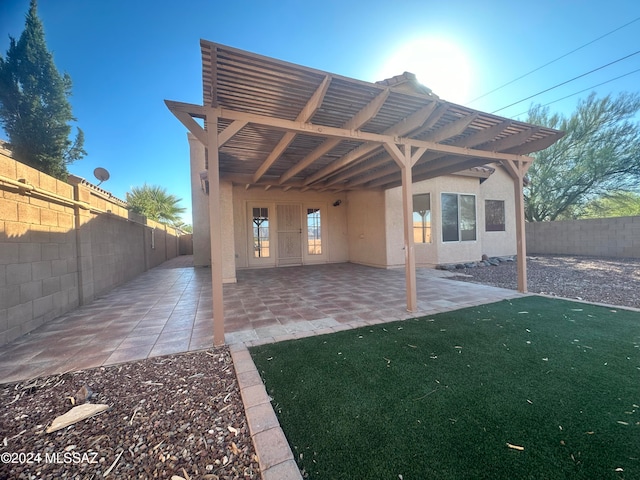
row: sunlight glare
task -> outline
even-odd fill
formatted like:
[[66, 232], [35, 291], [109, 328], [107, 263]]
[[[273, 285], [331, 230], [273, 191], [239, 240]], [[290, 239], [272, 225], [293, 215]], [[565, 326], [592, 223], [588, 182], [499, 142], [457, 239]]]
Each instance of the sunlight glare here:
[[419, 81], [441, 98], [448, 101], [460, 103], [468, 100], [471, 86], [471, 65], [464, 51], [456, 44], [443, 38], [429, 37], [421, 37], [407, 42], [402, 45], [387, 59], [376, 80], [380, 80], [402, 74], [406, 71], [414, 73]]

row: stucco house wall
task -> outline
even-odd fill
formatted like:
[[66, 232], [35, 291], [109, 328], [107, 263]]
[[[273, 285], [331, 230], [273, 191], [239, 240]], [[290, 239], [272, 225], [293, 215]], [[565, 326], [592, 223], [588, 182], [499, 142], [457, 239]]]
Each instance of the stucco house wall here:
[[[515, 226], [515, 193], [512, 179], [504, 169], [494, 165], [495, 171], [490, 177], [480, 182], [479, 178], [457, 175], [444, 176], [415, 183], [413, 187], [413, 195], [428, 193], [431, 199], [431, 243], [415, 243], [416, 264], [420, 266], [434, 266], [439, 264], [478, 261], [484, 253], [489, 256], [513, 255], [516, 251]], [[477, 239], [473, 241], [444, 242], [442, 236], [442, 193], [470, 194], [476, 196], [476, 225]], [[387, 267], [399, 267], [404, 265], [404, 244], [401, 187], [385, 191], [385, 226], [387, 261]], [[505, 231], [487, 232], [485, 226], [485, 200], [500, 200], [505, 202]]]
[[193, 250], [193, 260], [195, 268], [210, 265], [211, 260], [210, 255], [210, 240], [208, 197], [204, 189], [204, 185], [200, 176], [200, 172], [206, 172], [205, 161], [205, 146], [199, 141], [191, 133], [187, 133], [190, 150], [190, 157], [192, 208]]
[[[304, 245], [306, 225], [302, 224], [303, 237], [302, 264], [349, 262], [382, 268], [398, 268], [404, 265], [405, 258], [403, 230], [401, 186], [386, 191], [362, 190], [338, 193], [301, 192], [292, 190], [249, 188], [231, 183], [223, 178], [220, 185], [222, 222], [223, 264], [223, 282], [236, 282], [236, 269], [280, 266], [278, 258], [277, 205], [300, 205], [302, 218], [306, 208], [320, 208], [322, 213], [322, 239], [323, 251], [321, 255], [308, 255]], [[449, 175], [414, 183], [413, 195], [429, 193], [431, 200], [431, 244], [415, 243], [416, 265], [433, 267], [439, 264], [456, 263], [479, 260], [484, 253], [490, 257], [516, 254], [515, 209], [515, 193], [511, 177], [501, 166], [493, 165], [494, 171], [488, 178], [460, 175]], [[199, 267], [211, 264], [208, 198], [199, 173], [205, 171], [204, 148], [193, 136], [189, 135], [191, 149], [194, 264]], [[469, 194], [476, 197], [476, 240], [445, 242], [442, 237], [442, 193]], [[268, 207], [271, 233], [271, 254], [264, 258], [256, 258], [253, 254], [251, 211], [254, 207]], [[485, 200], [504, 200], [505, 212], [505, 231], [485, 231]]]
[[[478, 227], [479, 237], [482, 248], [482, 254], [486, 254], [490, 257], [495, 256], [504, 256], [515, 255], [517, 251], [515, 203], [515, 192], [513, 181], [507, 171], [499, 166], [494, 165], [495, 172], [480, 185], [478, 201], [480, 206], [478, 218]], [[486, 231], [485, 224], [485, 200], [500, 200], [504, 201], [505, 207], [505, 231]]]

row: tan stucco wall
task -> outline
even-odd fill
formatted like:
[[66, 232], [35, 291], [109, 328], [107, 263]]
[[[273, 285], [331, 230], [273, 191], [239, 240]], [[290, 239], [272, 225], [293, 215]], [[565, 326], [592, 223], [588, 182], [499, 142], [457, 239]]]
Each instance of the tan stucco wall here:
[[[193, 256], [195, 267], [207, 267], [211, 265], [211, 235], [209, 215], [209, 204], [210, 198], [205, 191], [199, 174], [206, 171], [205, 164], [205, 146], [190, 133], [187, 133], [190, 149], [191, 191], [192, 196]], [[222, 266], [224, 283], [236, 283], [234, 247], [233, 202], [232, 186], [230, 182], [220, 181], [220, 205], [222, 218], [221, 235], [223, 254]]]
[[[271, 229], [276, 232], [275, 212], [277, 203], [299, 203], [304, 208], [318, 206], [323, 207], [323, 254], [318, 256], [303, 255], [303, 264], [338, 262], [350, 262], [385, 268], [402, 267], [405, 260], [401, 191], [400, 187], [384, 191], [353, 191], [341, 194], [312, 192], [284, 191], [278, 188], [266, 190], [254, 187], [232, 186], [223, 180], [221, 184], [221, 206], [223, 218], [223, 276], [225, 282], [235, 281], [235, 269], [277, 266], [277, 243], [274, 236], [273, 253], [269, 258], [256, 259], [252, 257], [248, 208], [252, 206], [269, 207], [272, 216]], [[514, 199], [513, 181], [505, 170], [496, 165], [496, 171], [481, 184], [479, 178], [451, 175], [415, 183], [413, 187], [413, 194], [431, 193], [432, 242], [428, 244], [415, 244], [416, 265], [427, 266], [480, 260], [483, 254], [491, 256], [514, 255], [516, 251]], [[204, 147], [190, 134], [192, 180], [194, 264], [199, 265], [210, 265], [210, 236], [209, 232], [208, 197], [202, 190], [199, 173], [204, 170]], [[472, 194], [476, 196], [477, 240], [462, 242], [443, 242], [441, 228], [441, 193]], [[485, 232], [484, 200], [504, 200], [506, 231], [502, 232]], [[339, 198], [342, 204], [333, 208], [333, 204]]]
[[[482, 249], [482, 253], [490, 256], [502, 256], [515, 255], [517, 252], [517, 245], [515, 219], [515, 194], [514, 183], [507, 171], [498, 166], [493, 166], [497, 169], [487, 180], [480, 185], [480, 194], [478, 198], [480, 207], [478, 217], [479, 233]], [[505, 203], [505, 231], [501, 232], [489, 232], [485, 231], [485, 210], [484, 206], [485, 200], [503, 200]]]
[[347, 201], [349, 260], [354, 263], [386, 268], [388, 264], [385, 232], [385, 193], [380, 191], [355, 191], [349, 192]]
[[[403, 222], [402, 211], [402, 191], [400, 186], [386, 191], [386, 227], [387, 251], [389, 267], [399, 267], [404, 266], [405, 259]], [[432, 242], [428, 244], [415, 244], [414, 248], [416, 265], [423, 266], [433, 266], [438, 263], [437, 253], [438, 251], [438, 244], [435, 240], [435, 235], [438, 230], [435, 225], [435, 217], [439, 218], [434, 213], [434, 196], [437, 189], [437, 185], [436, 180], [428, 180], [413, 184], [413, 195], [427, 193], [431, 193], [431, 206]]]
[[[418, 182], [413, 185], [413, 194], [431, 193], [431, 203], [432, 244], [415, 244], [416, 265], [433, 266], [439, 264], [478, 261], [484, 253], [490, 256], [514, 255], [516, 251], [514, 193], [513, 183], [507, 172], [496, 166], [496, 172], [481, 184], [478, 178], [451, 175]], [[476, 194], [477, 241], [443, 242], [441, 227], [441, 193]], [[401, 186], [385, 191], [385, 199], [386, 253], [389, 267], [398, 267], [404, 265], [404, 237], [403, 230]], [[485, 232], [484, 200], [505, 200], [505, 217], [506, 224], [504, 232]]]
[[[304, 208], [321, 208], [323, 250], [322, 255], [308, 255], [303, 247], [303, 264], [310, 264], [345, 262], [349, 260], [349, 253], [347, 239], [347, 218], [346, 195], [311, 192], [283, 191], [279, 189], [271, 189], [267, 191], [259, 188], [246, 189], [237, 185], [233, 190], [233, 218], [235, 241], [235, 264], [237, 268], [273, 267], [277, 265], [277, 244], [275, 237], [277, 225], [275, 213], [277, 204], [300, 204]], [[250, 225], [251, 221], [248, 210], [252, 206], [268, 207], [270, 212], [270, 227], [272, 231], [273, 251], [269, 258], [255, 259], [250, 256]], [[333, 203], [337, 200], [341, 200], [341, 204], [334, 207]]]
[[200, 172], [205, 172], [205, 147], [189, 132], [188, 137], [190, 149], [191, 184], [192, 206], [193, 246], [193, 255], [194, 267], [210, 266], [210, 241], [209, 218], [208, 198], [202, 187], [202, 183], [200, 177]]

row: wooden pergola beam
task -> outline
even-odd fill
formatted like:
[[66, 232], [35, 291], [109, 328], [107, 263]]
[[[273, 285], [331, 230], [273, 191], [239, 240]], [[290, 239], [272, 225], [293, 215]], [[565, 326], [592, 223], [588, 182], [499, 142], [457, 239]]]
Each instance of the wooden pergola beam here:
[[425, 139], [426, 140], [438, 143], [459, 135], [464, 132], [471, 123], [479, 117], [479, 113], [474, 113], [474, 114], [465, 116], [438, 129], [430, 133]]
[[540, 127], [534, 127], [534, 128], [522, 131], [518, 133], [486, 144], [486, 147], [496, 151], [501, 151], [520, 145], [537, 133], [540, 129]]
[[[328, 89], [331, 80], [331, 76], [327, 75], [324, 79], [296, 118], [295, 122], [306, 123], [313, 116], [321, 105]], [[275, 162], [295, 139], [296, 132], [287, 131], [265, 160], [253, 175], [253, 183], [257, 182]]]
[[[520, 161], [532, 161], [531, 157], [520, 155], [441, 144], [433, 142], [408, 138], [404, 136], [413, 130], [420, 117], [425, 116], [429, 106], [426, 106], [392, 128], [396, 133], [390, 131], [380, 134], [307, 123], [235, 111], [222, 108], [212, 108], [210, 112], [221, 119], [232, 120], [241, 120], [253, 124], [271, 127], [275, 129], [316, 136], [349, 140], [363, 142], [362, 147], [378, 148], [386, 143], [401, 145], [406, 145], [417, 148], [423, 147], [428, 151], [438, 152], [448, 154], [454, 154], [459, 156], [483, 158], [489, 161], [507, 160]], [[165, 101], [172, 111], [182, 111], [186, 109], [192, 111], [192, 115], [203, 114], [206, 107], [175, 102]], [[304, 183], [308, 185], [329, 174], [325, 173], [319, 176], [319, 172], [314, 177], [318, 176], [315, 180], [305, 179]], [[332, 172], [345, 166], [340, 158], [336, 163], [341, 162], [340, 166], [333, 167]]]
[[324, 186], [331, 186], [343, 182], [363, 173], [369, 172], [371, 170], [379, 167], [388, 163], [391, 158], [386, 154], [382, 154], [381, 156], [377, 157], [370, 162], [365, 161], [374, 158], [375, 154], [360, 163], [359, 161], [357, 166], [349, 167], [341, 172], [332, 177], [324, 183]]
[[[478, 117], [477, 113], [463, 117], [433, 132], [423, 140], [425, 140], [438, 143], [461, 134]], [[391, 175], [398, 171], [392, 166], [387, 167], [360, 178], [350, 181], [349, 186], [361, 185], [368, 182]], [[437, 158], [441, 156], [441, 153], [431, 152], [432, 158]]]
[[[461, 147], [473, 147], [485, 143], [493, 138], [513, 123], [511, 120], [508, 120], [451, 143], [451, 145]], [[386, 168], [360, 178], [354, 179], [347, 184], [350, 186], [361, 185], [370, 182], [376, 182], [366, 185], [371, 187], [382, 186], [394, 180], [385, 177], [392, 176], [397, 172], [392, 168]], [[448, 128], [437, 135], [441, 140], [449, 138], [463, 132], [473, 121], [476, 116], [468, 116], [460, 119], [454, 128]], [[433, 162], [450, 156], [440, 152], [431, 152], [425, 154], [422, 159], [422, 165], [416, 168], [423, 168]], [[418, 178], [418, 172], [416, 169], [413, 173], [414, 179]], [[364, 173], [360, 171], [352, 175]], [[370, 168], [375, 168], [379, 165], [375, 165]], [[435, 137], [429, 138], [432, 141]], [[399, 180], [396, 184], [400, 185]], [[385, 180], [377, 182], [381, 179]]]
[[[342, 128], [349, 130], [356, 130], [360, 128], [377, 115], [390, 93], [390, 89], [385, 89], [375, 98], [351, 119], [343, 124]], [[333, 149], [343, 140], [332, 138], [326, 140], [299, 162], [294, 165], [281, 176], [280, 183], [284, 183], [295, 175], [309, 166], [321, 157]]]
[[219, 147], [225, 144], [245, 126], [249, 123], [245, 121], [236, 120], [226, 127], [223, 131], [219, 133], [218, 137]]
[[306, 184], [311, 184], [343, 168], [348, 165], [353, 164], [370, 153], [379, 148], [379, 144], [388, 143], [393, 143], [396, 136], [404, 136], [417, 129], [427, 121], [432, 115], [437, 106], [436, 102], [432, 102], [387, 130], [381, 135], [371, 134], [381, 141], [373, 145], [365, 144], [358, 147], [339, 159], [304, 180]]

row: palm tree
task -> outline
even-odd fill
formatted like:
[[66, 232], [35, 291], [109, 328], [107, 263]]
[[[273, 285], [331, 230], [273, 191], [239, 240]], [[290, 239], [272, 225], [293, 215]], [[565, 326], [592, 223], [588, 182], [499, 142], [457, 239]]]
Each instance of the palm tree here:
[[183, 200], [167, 193], [166, 189], [159, 186], [145, 184], [141, 187], [132, 187], [130, 192], [126, 192], [126, 199], [130, 210], [145, 216], [149, 219], [165, 224], [173, 224], [180, 221], [179, 215], [183, 213], [186, 209], [177, 205]]

